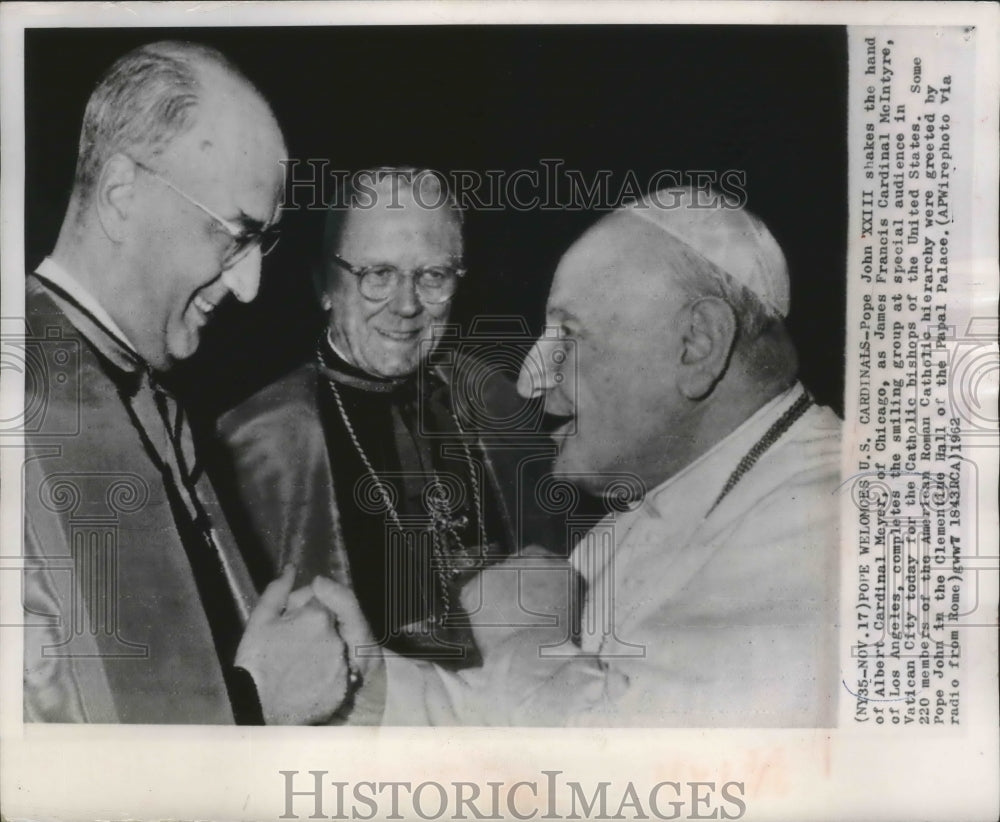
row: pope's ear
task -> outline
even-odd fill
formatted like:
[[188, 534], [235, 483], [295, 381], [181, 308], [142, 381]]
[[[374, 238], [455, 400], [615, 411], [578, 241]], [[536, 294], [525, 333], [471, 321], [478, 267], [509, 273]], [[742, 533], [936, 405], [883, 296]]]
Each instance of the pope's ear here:
[[134, 219], [135, 187], [138, 168], [133, 160], [120, 153], [111, 156], [104, 164], [95, 185], [93, 197], [98, 216], [105, 233], [112, 242], [122, 242], [128, 231], [130, 220]]
[[738, 326], [735, 314], [731, 306], [721, 298], [709, 296], [697, 299], [686, 308], [683, 319], [682, 348], [678, 386], [683, 395], [689, 399], [696, 400], [707, 396], [726, 372], [737, 336]]

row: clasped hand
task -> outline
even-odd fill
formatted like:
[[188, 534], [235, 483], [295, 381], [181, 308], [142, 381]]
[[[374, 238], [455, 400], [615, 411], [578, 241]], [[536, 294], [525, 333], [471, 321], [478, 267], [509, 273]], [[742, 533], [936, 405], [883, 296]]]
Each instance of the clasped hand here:
[[279, 577], [266, 588], [250, 617], [234, 662], [250, 673], [255, 683], [266, 723], [282, 725], [317, 724], [329, 721], [347, 698], [350, 678], [365, 675], [379, 657], [358, 656], [357, 649], [375, 647], [357, 601], [349, 589], [323, 577], [317, 577], [313, 584], [294, 590], [295, 566], [287, 566]]

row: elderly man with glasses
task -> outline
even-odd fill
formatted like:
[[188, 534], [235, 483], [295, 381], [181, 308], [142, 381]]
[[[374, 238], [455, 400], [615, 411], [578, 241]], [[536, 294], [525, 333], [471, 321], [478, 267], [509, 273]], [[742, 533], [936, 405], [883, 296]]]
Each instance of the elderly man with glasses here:
[[439, 367], [452, 299], [463, 277], [463, 217], [439, 173], [413, 168], [382, 168], [356, 173], [344, 206], [327, 212], [318, 289], [327, 320], [313, 359], [266, 388], [223, 417], [220, 426], [234, 469], [232, 484], [240, 496], [244, 520], [276, 568], [294, 561], [304, 583], [317, 574], [349, 583], [358, 598], [379, 646], [456, 669], [478, 665], [480, 656], [457, 596], [462, 584], [478, 568], [511, 551], [518, 511], [525, 525], [532, 502], [518, 499], [517, 462], [525, 450], [485, 448], [464, 423], [470, 402], [488, 407], [493, 419], [512, 419], [524, 405], [511, 380], [484, 380], [477, 396], [462, 396], [452, 368]]
[[[784, 323], [791, 307], [791, 281], [785, 255], [763, 220], [704, 189], [677, 188], [660, 190], [602, 217], [571, 246], [557, 265], [546, 308], [549, 330], [526, 356], [517, 387], [524, 395], [544, 397], [546, 411], [564, 422], [551, 432], [557, 443], [554, 474], [596, 491], [603, 476], [628, 471], [640, 482], [630, 505], [609, 514], [573, 545], [569, 567], [520, 555], [487, 569], [463, 593], [479, 605], [474, 627], [485, 663], [477, 669], [456, 672], [386, 652], [384, 666], [371, 666], [356, 701], [387, 723], [718, 727], [829, 727], [836, 724], [838, 695], [841, 422], [830, 409], [819, 406], [797, 378], [797, 353]], [[329, 602], [352, 652], [366, 646], [362, 615], [334, 581], [315, 585], [318, 597]], [[526, 626], [514, 606], [556, 618], [551, 626]], [[583, 581], [581, 598], [567, 582], [578, 575]]]
[[163, 373], [193, 353], [218, 304], [229, 297], [246, 303], [257, 295], [263, 255], [273, 247], [283, 178], [284, 140], [270, 108], [250, 82], [218, 51], [191, 43], [163, 42], [142, 46], [119, 59], [97, 84], [85, 111], [72, 196], [54, 251], [27, 277], [24, 507], [25, 717], [28, 721], [220, 724], [320, 722], [330, 718], [347, 689], [348, 667], [328, 613], [305, 587], [293, 593], [294, 574], [290, 569], [259, 597], [195, 449], [185, 411], [163, 384]]

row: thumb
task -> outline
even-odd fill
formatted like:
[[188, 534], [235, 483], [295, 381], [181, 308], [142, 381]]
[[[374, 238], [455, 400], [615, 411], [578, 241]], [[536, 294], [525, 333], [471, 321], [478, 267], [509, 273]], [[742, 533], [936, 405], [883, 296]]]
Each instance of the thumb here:
[[297, 610], [303, 607], [314, 598], [314, 593], [311, 586], [305, 586], [292, 592], [288, 598], [284, 610], [286, 615], [290, 612]]
[[268, 585], [261, 595], [251, 617], [251, 621], [278, 617], [286, 606], [290, 594], [294, 585], [296, 573], [296, 567], [292, 564], [287, 564], [283, 570], [280, 576]]
[[373, 645], [367, 623], [354, 594], [348, 587], [322, 576], [318, 576], [313, 581], [312, 586], [315, 597], [337, 616], [338, 622], [338, 630], [352, 655], [356, 655], [359, 646]]

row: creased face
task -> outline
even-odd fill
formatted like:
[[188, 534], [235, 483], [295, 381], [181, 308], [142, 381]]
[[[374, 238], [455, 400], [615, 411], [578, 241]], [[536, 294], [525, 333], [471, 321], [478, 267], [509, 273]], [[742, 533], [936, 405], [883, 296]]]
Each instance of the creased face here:
[[209, 75], [196, 126], [157, 156], [142, 161], [151, 171], [136, 167], [136, 195], [142, 199], [132, 263], [141, 298], [133, 301], [120, 323], [141, 354], [153, 367], [164, 369], [196, 352], [202, 331], [219, 303], [231, 296], [246, 303], [257, 295], [261, 270], [261, 253], [258, 245], [232, 265], [228, 257], [234, 246], [233, 233], [240, 235], [276, 223], [283, 175], [281, 161], [286, 154], [279, 129], [263, 102], [243, 84], [220, 75]]
[[546, 308], [546, 333], [527, 356], [518, 387], [523, 396], [544, 396], [546, 412], [566, 421], [551, 433], [558, 446], [554, 472], [591, 490], [601, 489], [608, 474], [632, 473], [649, 483], [675, 431], [683, 429], [684, 400], [676, 388], [676, 369], [682, 344], [681, 333], [673, 319], [689, 299], [671, 275], [671, 260], [662, 254], [643, 252], [631, 230], [645, 231], [615, 218], [588, 232], [565, 254], [557, 269]]
[[[412, 276], [401, 276], [397, 289], [384, 300], [372, 301], [362, 295], [357, 277], [328, 263], [331, 276], [328, 296], [330, 334], [337, 349], [353, 365], [375, 376], [386, 378], [406, 376], [415, 372], [423, 358], [430, 353], [432, 342], [441, 332], [440, 326], [447, 322], [451, 303], [425, 304], [419, 296]], [[380, 198], [371, 209], [354, 209], [347, 217], [337, 253], [357, 269], [373, 266], [390, 266], [406, 274], [431, 266], [455, 266], [461, 263], [462, 243], [460, 226], [454, 214], [444, 208], [428, 209], [403, 192], [393, 206], [387, 198]]]

